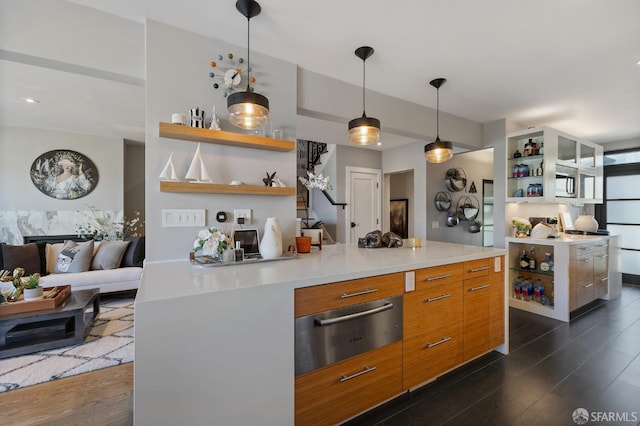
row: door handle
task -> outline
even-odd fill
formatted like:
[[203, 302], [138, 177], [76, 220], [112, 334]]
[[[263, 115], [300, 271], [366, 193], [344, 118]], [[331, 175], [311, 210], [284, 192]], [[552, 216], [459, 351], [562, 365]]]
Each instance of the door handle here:
[[347, 376], [343, 374], [340, 380], [341, 384], [342, 383], [360, 376], [362, 375], [376, 370], [377, 367], [371, 367], [365, 366], [363, 370], [357, 373]]
[[366, 316], [382, 312], [393, 308], [394, 305], [390, 302], [388, 302], [383, 305], [379, 307], [364, 311], [355, 313], [333, 318], [325, 319], [315, 319], [314, 323], [318, 326], [324, 326], [342, 322]]
[[350, 224], [351, 228], [353, 228], [357, 226], [354, 222], [351, 222]]

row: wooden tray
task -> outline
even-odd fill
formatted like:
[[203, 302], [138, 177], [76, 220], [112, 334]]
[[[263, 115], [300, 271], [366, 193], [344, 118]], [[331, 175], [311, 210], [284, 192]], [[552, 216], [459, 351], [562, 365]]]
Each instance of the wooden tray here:
[[[71, 285], [66, 285], [62, 286], [57, 286], [60, 288], [60, 292], [53, 298], [30, 301], [23, 301], [23, 295], [21, 295], [19, 300], [14, 302], [6, 302], [0, 305], [0, 315], [9, 315], [35, 311], [55, 309], [57, 307], [71, 295]], [[52, 291], [54, 287], [48, 287], [43, 289], [45, 296], [50, 291]]]

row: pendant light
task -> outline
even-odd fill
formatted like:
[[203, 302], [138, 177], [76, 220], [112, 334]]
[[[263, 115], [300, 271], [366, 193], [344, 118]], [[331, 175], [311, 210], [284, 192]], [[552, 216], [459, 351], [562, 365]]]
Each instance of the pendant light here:
[[447, 80], [444, 78], [438, 78], [431, 81], [430, 85], [436, 88], [437, 92], [437, 136], [435, 141], [424, 146], [425, 161], [433, 163], [442, 163], [452, 158], [453, 154], [453, 146], [451, 142], [445, 141], [441, 141], [439, 137], [439, 89]]
[[376, 142], [379, 140], [380, 128], [380, 122], [378, 119], [366, 116], [365, 111], [365, 60], [374, 53], [374, 49], [368, 46], [362, 46], [355, 50], [355, 55], [362, 59], [363, 63], [363, 113], [361, 117], [351, 120], [348, 125], [349, 131], [349, 139], [353, 142], [359, 145], [368, 145]]
[[247, 89], [243, 92], [235, 92], [228, 97], [228, 121], [234, 126], [245, 129], [255, 129], [263, 127], [269, 122], [269, 100], [264, 96], [253, 92], [253, 88], [249, 86], [251, 82], [250, 74], [251, 70], [250, 57], [250, 19], [261, 13], [261, 7], [255, 0], [238, 0], [236, 3], [236, 8], [241, 14], [247, 18]]

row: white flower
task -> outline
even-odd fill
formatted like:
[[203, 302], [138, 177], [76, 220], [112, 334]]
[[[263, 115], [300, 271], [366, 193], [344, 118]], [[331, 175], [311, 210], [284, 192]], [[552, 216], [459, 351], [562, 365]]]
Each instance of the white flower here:
[[328, 176], [324, 177], [321, 173], [317, 175], [309, 171], [307, 171], [308, 178], [299, 177], [300, 182], [308, 189], [317, 188], [321, 190], [332, 189], [332, 187], [329, 181], [330, 179]]
[[215, 228], [210, 228], [199, 231], [198, 236], [194, 242], [193, 247], [193, 252], [205, 256], [216, 256], [226, 249], [228, 244], [229, 239], [226, 235]]

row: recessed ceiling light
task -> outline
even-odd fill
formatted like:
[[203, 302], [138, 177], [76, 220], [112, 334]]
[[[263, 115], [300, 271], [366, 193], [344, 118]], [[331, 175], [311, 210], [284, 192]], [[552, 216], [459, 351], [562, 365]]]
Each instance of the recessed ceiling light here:
[[34, 104], [35, 103], [40, 103], [40, 101], [36, 99], [32, 98], [24, 98], [24, 101], [28, 103]]
[[377, 146], [381, 146], [382, 144], [382, 142], [377, 142]]
[[639, 60], [635, 63], [638, 65], [640, 65], [640, 60]]

